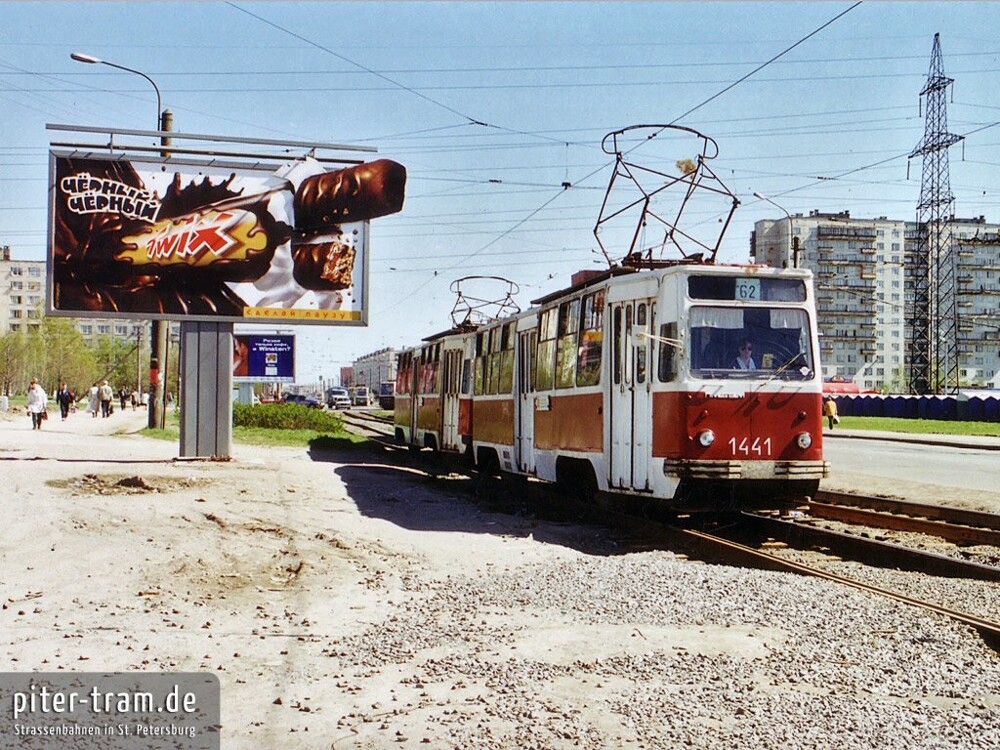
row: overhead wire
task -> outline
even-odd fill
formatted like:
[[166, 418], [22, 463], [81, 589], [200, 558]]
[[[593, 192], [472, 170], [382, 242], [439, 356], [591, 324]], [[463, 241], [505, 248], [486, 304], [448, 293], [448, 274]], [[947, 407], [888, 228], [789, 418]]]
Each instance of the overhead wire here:
[[[709, 103], [777, 60], [862, 4], [860, 0], [843, 11], [783, 51], [724, 89], [710, 97], [673, 120], [673, 124]], [[553, 195], [540, 206], [535, 209], [526, 217], [507, 230], [476, 250], [465, 256], [460, 263], [441, 270], [445, 271], [450, 270], [458, 265], [463, 265], [514, 231], [561, 196], [568, 189], [564, 189]], [[380, 312], [385, 312], [395, 308], [415, 295], [433, 281], [439, 275], [436, 270], [434, 275], [418, 285], [405, 296]], [[596, 168], [574, 183], [567, 184], [574, 185], [588, 180], [611, 166], [612, 162]]]
[[276, 23], [229, 0], [229, 6], [257, 20], [262, 23], [293, 37], [300, 41], [324, 52], [384, 81], [393, 87], [404, 91], [467, 121], [467, 124], [496, 129], [506, 132], [549, 140], [561, 143], [563, 141], [545, 136], [496, 125], [477, 118], [430, 96], [383, 73], [363, 64], [288, 28]]

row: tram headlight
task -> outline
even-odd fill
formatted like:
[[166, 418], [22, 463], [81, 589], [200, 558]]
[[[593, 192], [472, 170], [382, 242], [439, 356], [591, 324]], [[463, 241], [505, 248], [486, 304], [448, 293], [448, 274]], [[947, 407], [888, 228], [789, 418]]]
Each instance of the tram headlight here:
[[811, 435], [807, 432], [801, 432], [797, 437], [796, 441], [799, 448], [804, 450], [809, 448], [812, 444], [812, 439]]
[[697, 439], [702, 446], [707, 448], [713, 444], [715, 440], [715, 434], [712, 430], [708, 429], [698, 433]]

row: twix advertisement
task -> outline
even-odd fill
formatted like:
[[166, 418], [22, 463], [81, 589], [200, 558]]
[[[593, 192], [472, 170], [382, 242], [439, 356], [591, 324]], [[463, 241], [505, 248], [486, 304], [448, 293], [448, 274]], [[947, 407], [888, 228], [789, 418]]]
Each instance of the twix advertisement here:
[[289, 323], [367, 324], [367, 269], [371, 220], [402, 210], [407, 172], [401, 164], [385, 159], [330, 170], [309, 157], [271, 171], [135, 159], [80, 157], [52, 152], [50, 159], [49, 313], [77, 316], [258, 320], [284, 320]]

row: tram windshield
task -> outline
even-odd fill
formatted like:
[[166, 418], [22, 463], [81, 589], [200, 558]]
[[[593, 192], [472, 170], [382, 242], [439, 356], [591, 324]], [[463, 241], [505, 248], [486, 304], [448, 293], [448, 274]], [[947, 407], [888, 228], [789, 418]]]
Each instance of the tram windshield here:
[[807, 380], [813, 378], [815, 366], [812, 349], [808, 315], [803, 309], [758, 307], [746, 308], [695, 306], [689, 312], [691, 373], [693, 377], [712, 379], [760, 379]]

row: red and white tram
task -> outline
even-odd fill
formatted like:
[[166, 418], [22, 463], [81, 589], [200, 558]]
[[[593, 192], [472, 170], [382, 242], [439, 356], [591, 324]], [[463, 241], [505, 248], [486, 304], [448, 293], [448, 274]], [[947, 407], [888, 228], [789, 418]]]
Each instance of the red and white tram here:
[[[643, 496], [662, 501], [676, 510], [714, 509], [795, 501], [814, 495], [829, 467], [822, 457], [822, 390], [811, 276], [809, 270], [694, 264], [677, 264], [648, 270], [616, 268], [541, 299], [528, 310], [469, 331], [450, 331], [401, 354], [399, 371], [412, 393], [397, 392], [397, 439], [413, 444], [463, 452], [469, 447], [479, 469], [534, 477], [581, 490]], [[455, 372], [471, 372], [471, 378], [433, 380], [432, 372], [447, 350], [453, 352]], [[445, 403], [452, 397], [458, 413], [457, 439], [448, 432]], [[463, 404], [471, 400], [471, 424], [461, 419]]]
[[474, 326], [460, 326], [426, 338], [421, 346], [401, 352], [398, 360], [394, 408], [395, 442], [418, 448], [427, 448], [453, 453], [465, 453], [471, 450], [472, 397], [470, 383]]

